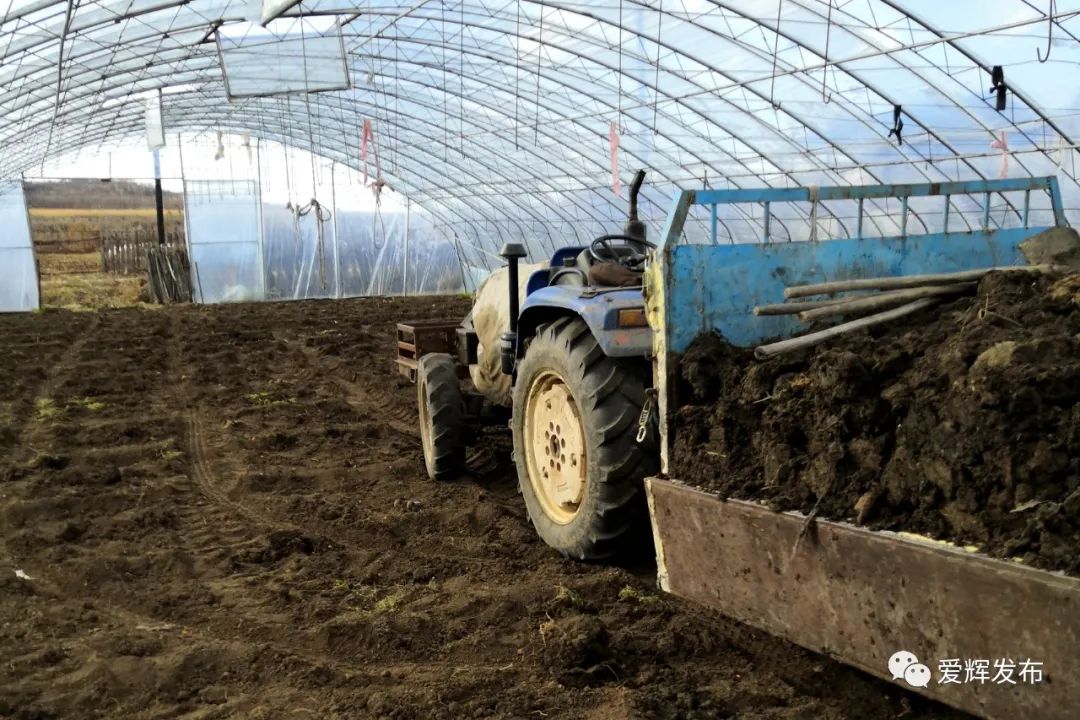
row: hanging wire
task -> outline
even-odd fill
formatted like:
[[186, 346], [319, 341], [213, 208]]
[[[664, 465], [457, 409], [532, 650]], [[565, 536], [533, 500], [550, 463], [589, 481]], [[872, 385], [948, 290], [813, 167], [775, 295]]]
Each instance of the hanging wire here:
[[[441, 46], [442, 73], [443, 121], [443, 131], [444, 135], [443, 144], [443, 159], [444, 163], [449, 163], [449, 129], [448, 100], [449, 92], [447, 92], [447, 52], [445, 42]], [[446, 37], [446, 2], [440, 3], [440, 31], [442, 37]]]
[[618, 85], [617, 112], [620, 134], [625, 130], [622, 125], [623, 114], [622, 111], [623, 86], [623, 40], [622, 36], [623, 30], [623, 0], [619, 0], [618, 11], [618, 24], [617, 28], [618, 38]]
[[465, 115], [465, 110], [464, 106], [465, 96], [464, 82], [465, 74], [465, 52], [464, 43], [465, 21], [464, 9], [465, 5], [463, 0], [460, 4], [459, 27], [460, 31], [459, 35], [460, 41], [459, 51], [460, 55], [459, 70], [459, 151], [464, 157], [464, 145], [465, 133], [464, 129]]
[[516, 10], [516, 30], [514, 38], [511, 42], [514, 48], [515, 68], [515, 86], [514, 109], [514, 138], [515, 150], [520, 150], [519, 139], [519, 131], [520, 123], [519, 116], [520, 94], [520, 75], [521, 67], [520, 54], [521, 10], [521, 0], [518, 0]]
[[826, 94], [826, 80], [828, 72], [829, 49], [830, 45], [832, 21], [833, 0], [828, 0], [828, 8], [826, 34], [826, 39], [824, 55], [825, 67], [823, 67], [822, 84], [821, 86], [822, 100], [824, 104], [829, 104], [832, 99], [831, 94]]
[[543, 41], [544, 21], [544, 12], [545, 8], [542, 3], [540, 7], [539, 28], [537, 54], [536, 81], [535, 109], [534, 140], [534, 146], [538, 145], [538, 136], [540, 120], [540, 107], [539, 103], [540, 97], [541, 69]]
[[[400, 118], [399, 99], [401, 92], [400, 69], [400, 49], [401, 43], [394, 42], [394, 74], [395, 90], [393, 100], [394, 104], [395, 122]], [[391, 146], [391, 154], [392, 170], [396, 177], [400, 177], [398, 163], [398, 153], [397, 140], [395, 139]]]
[[775, 102], [774, 98], [775, 82], [777, 73], [778, 48], [780, 35], [779, 31], [783, 5], [783, 0], [778, 0], [778, 7], [777, 18], [774, 33], [773, 62], [770, 86], [769, 101], [772, 106], [773, 110], [779, 110], [781, 106], [780, 103]]
[[[307, 123], [309, 155], [313, 198], [311, 202], [315, 202], [314, 197], [317, 193], [316, 189], [318, 184], [315, 157], [316, 142], [313, 128], [309, 68], [306, 43], [306, 33], [304, 23], [304, 18], [302, 14], [296, 21], [300, 24], [301, 36], [301, 45], [305, 93], [304, 91], [305, 112]], [[302, 1], [299, 5], [301, 14], [303, 9]]]
[[1046, 63], [1050, 58], [1053, 34], [1054, 16], [1056, 12], [1056, 0], [1050, 0], [1047, 27], [1047, 38], [1046, 55], [1044, 58], [1041, 51], [1037, 48], [1037, 55], [1039, 63]]
[[657, 123], [659, 99], [660, 91], [659, 86], [661, 45], [662, 37], [663, 7], [663, 0], [660, 0], [658, 10], [657, 43], [657, 51], [655, 65], [653, 114], [652, 130], [655, 136], [657, 132]]

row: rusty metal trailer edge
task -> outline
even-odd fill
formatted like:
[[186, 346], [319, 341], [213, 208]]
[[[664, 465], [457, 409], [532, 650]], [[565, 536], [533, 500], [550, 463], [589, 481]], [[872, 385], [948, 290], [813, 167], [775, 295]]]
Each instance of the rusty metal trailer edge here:
[[[758, 504], [720, 498], [673, 481], [650, 477], [646, 482], [661, 589], [720, 610], [726, 615], [890, 681], [888, 657], [902, 649], [913, 653], [932, 670], [934, 679], [926, 689], [912, 689], [901, 679], [899, 685], [954, 707], [994, 720], [1038, 717], [1044, 720], [1067, 720], [1077, 716], [1080, 693], [1080, 579], [991, 558], [946, 543], [822, 520], [809, 521], [797, 512], [776, 513]], [[939, 683], [940, 661], [990, 659], [990, 678], [983, 682]], [[1027, 682], [1013, 673], [1014, 685], [994, 680], [993, 659], [1040, 662], [1041, 682]]]

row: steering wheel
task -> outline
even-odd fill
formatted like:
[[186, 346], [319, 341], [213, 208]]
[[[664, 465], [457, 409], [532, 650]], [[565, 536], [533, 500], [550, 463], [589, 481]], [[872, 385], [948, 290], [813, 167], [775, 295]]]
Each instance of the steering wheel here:
[[621, 241], [627, 244], [631, 243], [642, 244], [651, 249], [656, 249], [656, 244], [624, 234], [608, 234], [600, 236], [593, 240], [588, 249], [590, 256], [598, 262], [614, 262], [629, 268], [633, 268], [641, 264], [646, 259], [645, 255], [632, 249], [630, 253], [622, 254], [612, 245], [612, 241]]

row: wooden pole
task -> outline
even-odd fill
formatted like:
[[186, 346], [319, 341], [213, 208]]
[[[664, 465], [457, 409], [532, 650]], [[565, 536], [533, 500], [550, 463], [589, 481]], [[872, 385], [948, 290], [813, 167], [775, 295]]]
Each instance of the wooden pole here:
[[850, 296], [826, 300], [772, 304], [754, 307], [753, 312], [754, 316], [767, 316], [797, 314], [804, 311], [817, 309], [848, 302], [856, 298]]
[[794, 338], [757, 347], [754, 352], [755, 358], [762, 360], [780, 354], [814, 346], [835, 337], [894, 320], [919, 311], [940, 302], [939, 298], [924, 298], [893, 309], [838, 325], [816, 332]]
[[1067, 271], [1066, 267], [1055, 265], [1022, 265], [980, 269], [950, 273], [870, 278], [847, 280], [788, 287], [784, 293], [785, 298], [795, 298], [857, 290], [892, 289], [908, 288], [962, 282], [976, 281], [991, 272], [1057, 273]]
[[809, 310], [799, 313], [799, 321], [810, 322], [823, 318], [844, 315], [858, 315], [902, 305], [921, 298], [964, 294], [975, 289], [975, 283], [954, 283], [886, 292], [867, 297], [854, 298], [847, 301]]

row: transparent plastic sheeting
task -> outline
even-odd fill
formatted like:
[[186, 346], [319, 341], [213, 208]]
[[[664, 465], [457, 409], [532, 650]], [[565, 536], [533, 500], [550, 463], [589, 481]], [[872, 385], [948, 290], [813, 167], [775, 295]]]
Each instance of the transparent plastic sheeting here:
[[[269, 13], [285, 10], [264, 32], [257, 24], [262, 0], [0, 0], [0, 176], [12, 177], [84, 148], [134, 141], [146, 132], [142, 94], [161, 90], [165, 132], [241, 133], [303, 147], [340, 164], [362, 168], [362, 122], [372, 119], [384, 180], [437, 221], [441, 233], [461, 250], [465, 266], [491, 269], [501, 243], [526, 241], [537, 255], [570, 238], [582, 242], [623, 220], [627, 182], [638, 167], [649, 171], [642, 204], [664, 210], [677, 189], [791, 187], [962, 180], [1057, 175], [1070, 222], [1080, 223], [1080, 117], [1071, 78], [1080, 59], [1080, 0], [985, 0], [981, 3], [920, 0], [660, 0], [625, 2], [582, 0], [428, 2], [387, 0], [268, 0]], [[761, 212], [728, 221], [730, 237], [763, 233]], [[225, 80], [234, 92], [260, 94], [335, 84], [349, 89], [229, 100]], [[624, 198], [612, 192], [610, 131], [618, 128], [618, 165]], [[329, 48], [337, 32], [343, 36], [349, 85]], [[1002, 111], [991, 88], [993, 67], [1003, 67]], [[212, 30], [226, 52], [224, 73], [217, 43], [205, 41]], [[709, 229], [695, 218], [687, 234]], [[921, 227], [922, 213], [912, 209], [913, 227]], [[65, 60], [58, 94], [57, 63]], [[370, 146], [365, 163], [374, 172]]]
[[185, 213], [195, 296], [204, 303], [255, 301], [265, 299], [260, 229], [259, 187], [255, 181], [208, 181], [185, 180]]
[[[430, 221], [420, 213], [378, 212], [324, 209], [319, 222], [313, 209], [299, 219], [292, 210], [279, 206], [264, 205], [263, 214], [267, 299], [339, 298], [371, 295], [450, 293], [462, 290], [463, 276], [454, 247], [438, 235]], [[320, 221], [323, 226], [321, 235], [317, 227]]]
[[349, 81], [343, 39], [338, 29], [322, 34], [297, 30], [281, 36], [276, 35], [255, 25], [245, 28], [241, 23], [240, 28], [247, 30], [237, 37], [231, 37], [218, 33], [218, 43], [226, 91], [230, 98], [269, 96], [293, 92], [312, 92], [348, 89]]
[[31, 311], [39, 308], [38, 276], [21, 181], [8, 182], [0, 181], [0, 312]]

